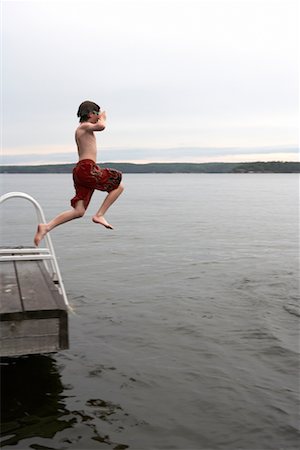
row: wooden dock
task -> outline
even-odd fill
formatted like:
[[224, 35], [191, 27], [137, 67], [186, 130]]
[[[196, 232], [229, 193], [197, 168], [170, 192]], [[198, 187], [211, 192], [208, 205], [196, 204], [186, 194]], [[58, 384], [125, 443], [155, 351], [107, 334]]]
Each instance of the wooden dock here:
[[[37, 249], [24, 248], [24, 255], [21, 248], [16, 249], [16, 253], [12, 247], [8, 250], [0, 250], [4, 257], [0, 265], [1, 274], [0, 283], [0, 291], [1, 295], [0, 304], [0, 357], [12, 357], [21, 355], [56, 352], [60, 350], [68, 348], [68, 309], [58, 282], [52, 277], [45, 264], [45, 255], [38, 253]], [[17, 259], [13, 258], [17, 253]]]
[[[68, 348], [68, 311], [70, 307], [68, 301], [49, 232], [44, 238], [45, 248], [27, 247], [0, 247], [0, 353], [0, 357], [13, 357], [23, 355], [55, 352]], [[31, 196], [22, 192], [10, 192], [0, 196], [0, 204], [16, 198], [22, 198], [34, 206], [37, 217], [37, 223], [47, 223], [42, 209], [38, 202]]]

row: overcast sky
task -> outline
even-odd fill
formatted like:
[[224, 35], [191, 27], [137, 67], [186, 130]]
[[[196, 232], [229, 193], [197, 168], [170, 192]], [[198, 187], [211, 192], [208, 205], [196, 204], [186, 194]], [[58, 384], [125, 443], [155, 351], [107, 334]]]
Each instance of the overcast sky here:
[[79, 104], [85, 100], [93, 100], [107, 112], [107, 129], [97, 134], [99, 161], [130, 161], [134, 162], [167, 161], [207, 162], [212, 161], [297, 160], [298, 134], [298, 110], [297, 35], [298, 17], [296, 0], [108, 0], [13, 1], [4, 0], [2, 4], [2, 133], [2, 163], [38, 163], [75, 162], [77, 157], [74, 139], [74, 131], [78, 123], [76, 115]]

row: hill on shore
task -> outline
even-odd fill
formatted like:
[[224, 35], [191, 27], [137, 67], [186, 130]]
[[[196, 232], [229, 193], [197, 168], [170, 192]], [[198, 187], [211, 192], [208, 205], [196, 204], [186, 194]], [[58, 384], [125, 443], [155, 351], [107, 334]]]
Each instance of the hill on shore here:
[[[231, 163], [151, 163], [145, 164], [123, 163], [100, 163], [101, 167], [109, 167], [117, 169], [125, 173], [300, 173], [300, 162], [282, 162], [274, 161], [272, 162]], [[0, 166], [0, 173], [70, 173], [76, 164], [52, 164], [50, 165], [25, 165], [21, 166], [15, 165], [4, 165]]]

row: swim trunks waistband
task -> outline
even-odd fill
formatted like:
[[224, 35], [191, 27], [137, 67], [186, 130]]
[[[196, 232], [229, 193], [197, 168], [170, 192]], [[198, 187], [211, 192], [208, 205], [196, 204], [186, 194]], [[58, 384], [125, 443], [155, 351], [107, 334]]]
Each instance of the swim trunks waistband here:
[[89, 159], [81, 159], [83, 160], [79, 160], [77, 164], [84, 162], [90, 162], [94, 164], [95, 164], [97, 163], [93, 160]]

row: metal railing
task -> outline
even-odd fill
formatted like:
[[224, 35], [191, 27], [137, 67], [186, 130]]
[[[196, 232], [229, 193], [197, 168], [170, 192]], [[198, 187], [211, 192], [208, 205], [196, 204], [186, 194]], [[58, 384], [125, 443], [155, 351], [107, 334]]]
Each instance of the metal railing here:
[[[55, 253], [50, 234], [48, 233], [44, 236], [46, 247], [44, 248], [33, 247], [9, 248], [0, 249], [0, 261], [36, 260], [42, 260], [52, 280], [57, 286], [67, 307], [71, 310], [67, 297], [57, 261]], [[27, 194], [22, 192], [11, 192], [5, 194], [0, 197], [0, 204], [9, 199], [14, 198], [23, 198], [28, 200], [34, 205], [37, 215], [38, 223], [46, 223], [45, 217], [42, 209], [38, 202], [34, 198]]]

